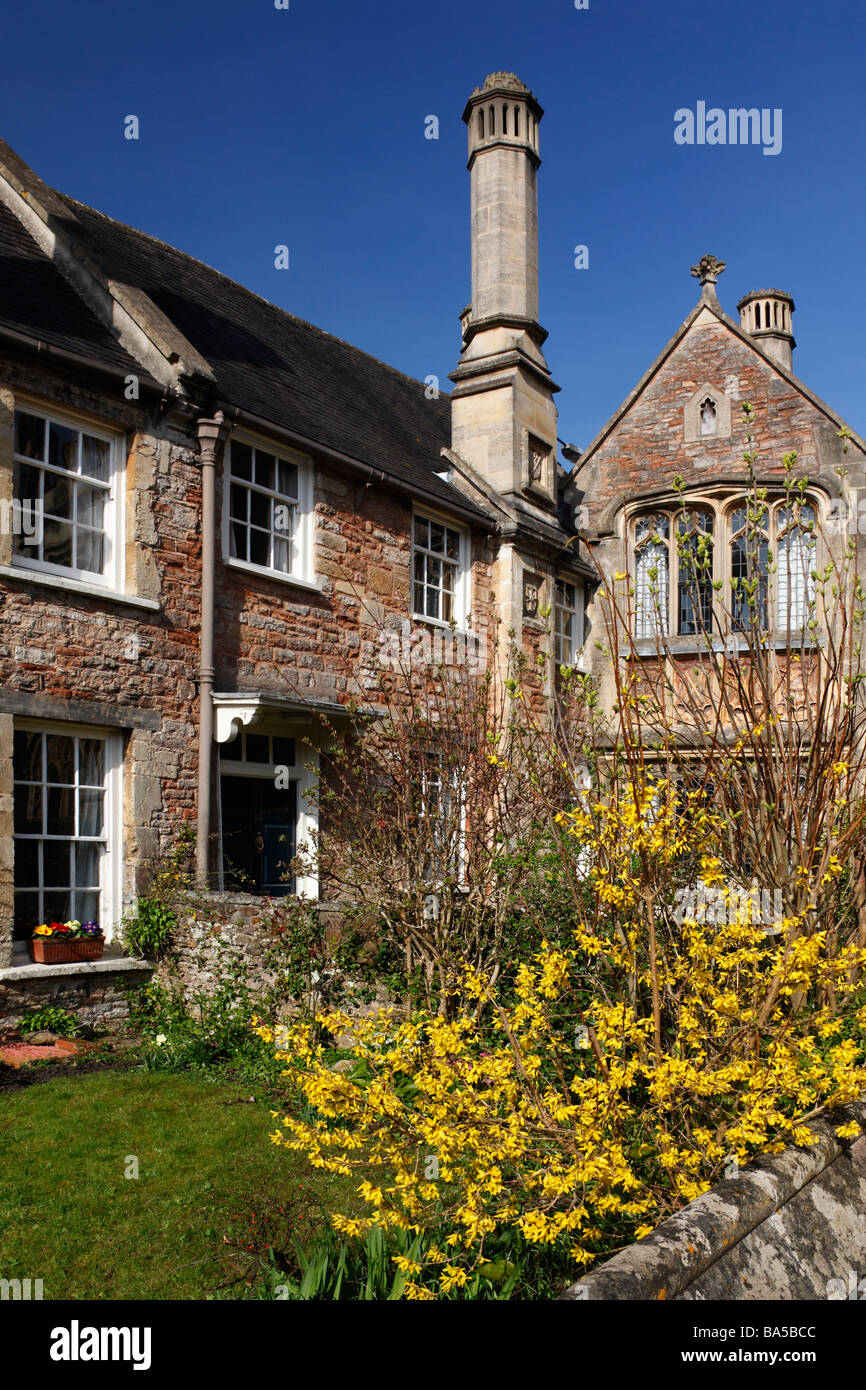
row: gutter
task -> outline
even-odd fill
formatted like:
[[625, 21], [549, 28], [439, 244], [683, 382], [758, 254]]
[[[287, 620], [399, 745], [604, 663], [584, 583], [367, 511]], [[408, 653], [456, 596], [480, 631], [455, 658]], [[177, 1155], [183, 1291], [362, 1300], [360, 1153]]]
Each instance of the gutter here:
[[49, 357], [74, 366], [101, 373], [114, 379], [124, 380], [131, 375], [137, 376], [139, 383], [149, 389], [163, 393], [165, 388], [146, 370], [133, 361], [136, 370], [110, 365], [69, 350], [52, 345], [44, 341], [0, 325], [0, 339], [6, 339], [13, 343], [23, 345], [40, 355]]
[[372, 482], [383, 482], [398, 493], [411, 499], [422, 498], [435, 507], [446, 507], [481, 530], [495, 531], [495, 523], [479, 510], [461, 505], [459, 500], [444, 499], [441, 495], [426, 489], [422, 483], [410, 485], [384, 471], [286, 428], [221, 399], [218, 403], [219, 411], [235, 424], [244, 425], [334, 462]]

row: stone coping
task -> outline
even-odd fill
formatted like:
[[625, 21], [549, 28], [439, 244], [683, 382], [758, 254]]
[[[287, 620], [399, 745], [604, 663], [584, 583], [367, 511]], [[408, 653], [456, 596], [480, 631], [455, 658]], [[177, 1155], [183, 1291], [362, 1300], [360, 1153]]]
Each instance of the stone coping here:
[[46, 964], [34, 963], [28, 960], [0, 969], [0, 983], [24, 983], [32, 980], [107, 973], [138, 973], [151, 972], [156, 968], [153, 964], [142, 959], [116, 956], [86, 961]]
[[[818, 1141], [808, 1148], [789, 1147], [782, 1154], [761, 1156], [744, 1167], [736, 1178], [723, 1181], [662, 1222], [651, 1234], [596, 1266], [563, 1293], [558, 1301], [585, 1301], [672, 1300], [686, 1295], [689, 1287], [714, 1264], [776, 1214], [851, 1147], [834, 1134], [839, 1121], [821, 1115], [809, 1123]], [[866, 1104], [858, 1103], [833, 1112], [866, 1127]]]

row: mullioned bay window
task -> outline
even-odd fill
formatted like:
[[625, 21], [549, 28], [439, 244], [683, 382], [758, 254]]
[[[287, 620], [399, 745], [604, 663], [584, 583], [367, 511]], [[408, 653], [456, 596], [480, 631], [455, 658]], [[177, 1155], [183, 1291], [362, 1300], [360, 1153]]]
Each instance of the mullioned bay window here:
[[771, 499], [764, 502], [734, 497], [721, 502], [701, 501], [684, 508], [673, 503], [633, 517], [629, 524], [629, 545], [633, 578], [634, 635], [638, 638], [693, 636], [712, 632], [722, 621], [722, 600], [727, 606], [736, 629], [742, 630], [754, 625], [759, 631], [802, 632], [810, 622], [815, 611], [816, 508], [812, 500]]

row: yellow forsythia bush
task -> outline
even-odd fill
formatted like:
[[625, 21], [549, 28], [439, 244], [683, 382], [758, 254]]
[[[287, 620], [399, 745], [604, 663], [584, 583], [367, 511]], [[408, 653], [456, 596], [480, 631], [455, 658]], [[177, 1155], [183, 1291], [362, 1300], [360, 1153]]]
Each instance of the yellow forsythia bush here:
[[[580, 852], [585, 892], [567, 945], [551, 944], [494, 988], [467, 967], [458, 996], [440, 1016], [424, 1012], [407, 1021], [390, 1010], [359, 1021], [336, 1011], [282, 1030], [277, 1052], [311, 1108], [304, 1115], [278, 1114], [273, 1140], [330, 1172], [355, 1175], [370, 1212], [362, 1219], [333, 1213], [336, 1230], [363, 1236], [373, 1225], [437, 1233], [424, 1270], [408, 1266], [407, 1296], [430, 1297], [430, 1273], [436, 1268], [440, 1293], [462, 1284], [485, 1257], [485, 1240], [504, 1228], [517, 1228], [530, 1243], [569, 1242], [576, 1273], [595, 1257], [649, 1231], [659, 1220], [754, 1154], [811, 1142], [805, 1119], [815, 1107], [850, 1102], [866, 1090], [866, 1011], [861, 990], [866, 951], [810, 930], [809, 909], [775, 924], [772, 933], [738, 913], [720, 923], [675, 917], [671, 887], [678, 865], [691, 859], [707, 888], [720, 879], [719, 862], [712, 853], [716, 823], [697, 798], [684, 815], [681, 794], [664, 781], [647, 778], [638, 789], [584, 802], [560, 818], [560, 828]], [[321, 1033], [352, 1036], [355, 1066], [347, 1076], [329, 1069]], [[260, 1035], [274, 1042], [273, 1029], [258, 1023]]]

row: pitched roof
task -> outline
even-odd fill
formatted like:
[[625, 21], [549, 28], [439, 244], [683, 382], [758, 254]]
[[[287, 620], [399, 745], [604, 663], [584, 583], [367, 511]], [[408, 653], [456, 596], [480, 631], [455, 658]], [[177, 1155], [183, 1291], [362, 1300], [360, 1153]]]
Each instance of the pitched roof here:
[[237, 407], [324, 447], [359, 461], [449, 507], [471, 512], [487, 522], [487, 514], [435, 473], [446, 469], [439, 452], [450, 444], [450, 396], [427, 400], [424, 384], [267, 301], [203, 263], [150, 236], [118, 222], [70, 198], [63, 197], [75, 219], [75, 229], [108, 278], [143, 291], [206, 360], [215, 375], [219, 395]]
[[125, 350], [73, 289], [49, 258], [34, 241], [11, 211], [0, 201], [0, 326], [12, 333], [123, 372], [141, 375], [141, 367]]

